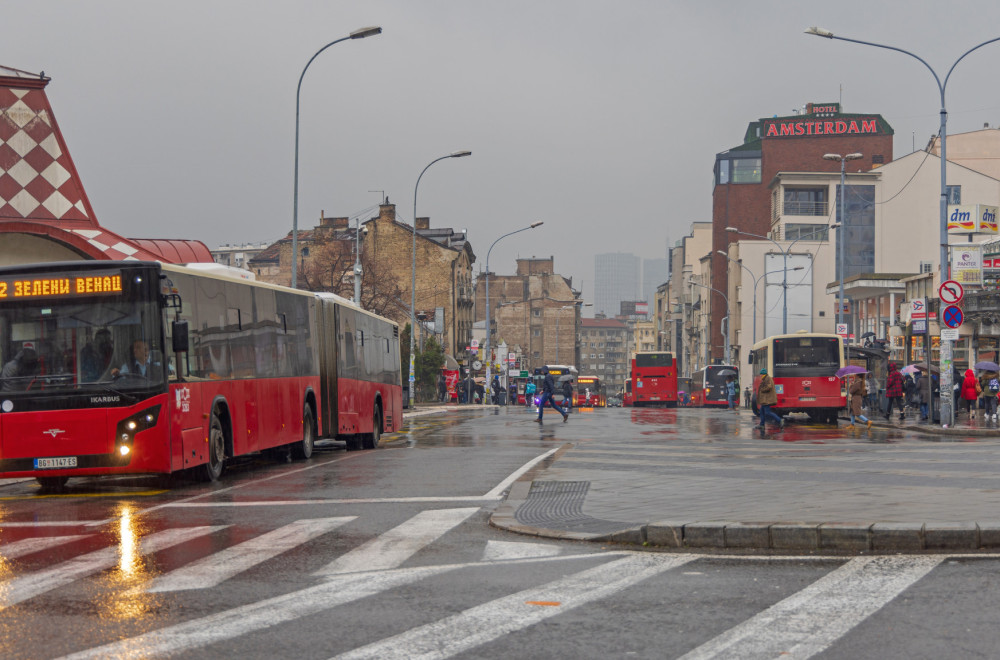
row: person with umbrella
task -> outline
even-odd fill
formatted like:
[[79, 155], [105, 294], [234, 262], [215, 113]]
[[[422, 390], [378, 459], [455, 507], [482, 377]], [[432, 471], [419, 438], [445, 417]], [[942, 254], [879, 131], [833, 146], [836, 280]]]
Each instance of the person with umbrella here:
[[850, 423], [846, 428], [850, 430], [855, 429], [855, 418], [866, 424], [869, 430], [873, 422], [862, 413], [862, 403], [865, 396], [865, 381], [863, 375], [857, 374], [848, 374], [850, 401], [849, 407]]
[[737, 408], [738, 390], [738, 385], [735, 381], [735, 377], [732, 375], [727, 375], [725, 382], [726, 393], [727, 395], [728, 408], [734, 412], [738, 412]]
[[771, 410], [771, 406], [777, 404], [777, 395], [775, 385], [773, 379], [769, 376], [766, 368], [762, 368], [759, 373], [761, 377], [758, 382], [757, 395], [757, 402], [760, 413], [760, 422], [759, 427], [762, 432], [765, 428], [765, 423], [767, 419], [773, 419], [780, 429], [784, 427], [784, 421], [781, 417]]
[[1000, 392], [1000, 370], [995, 363], [989, 362], [978, 362], [975, 367], [982, 370], [979, 380], [980, 390], [980, 399], [983, 403], [984, 413], [984, 419], [988, 422], [990, 421], [997, 422], [997, 407], [998, 401], [997, 397]]
[[888, 363], [888, 372], [885, 392], [887, 399], [887, 405], [885, 413], [885, 419], [889, 422], [893, 408], [894, 403], [898, 406], [899, 412], [899, 421], [904, 421], [903, 385], [903, 378], [901, 374], [897, 369], [895, 362]]

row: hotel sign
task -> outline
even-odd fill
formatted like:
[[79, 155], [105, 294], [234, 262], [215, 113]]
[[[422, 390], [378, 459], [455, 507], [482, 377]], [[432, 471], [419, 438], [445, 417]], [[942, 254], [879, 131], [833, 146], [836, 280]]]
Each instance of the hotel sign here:
[[888, 134], [880, 129], [878, 117], [860, 117], [849, 119], [814, 119], [798, 117], [790, 118], [764, 120], [764, 136], [768, 138], [779, 137], [794, 137], [827, 135], [831, 136], [862, 135], [883, 135]]

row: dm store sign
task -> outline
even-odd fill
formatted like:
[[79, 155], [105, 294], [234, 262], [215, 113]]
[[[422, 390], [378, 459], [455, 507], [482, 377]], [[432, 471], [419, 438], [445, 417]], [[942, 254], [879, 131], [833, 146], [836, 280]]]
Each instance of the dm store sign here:
[[948, 233], [971, 233], [998, 234], [998, 224], [997, 219], [998, 207], [979, 204], [977, 205], [949, 205], [948, 210], [948, 216], [947, 229]]

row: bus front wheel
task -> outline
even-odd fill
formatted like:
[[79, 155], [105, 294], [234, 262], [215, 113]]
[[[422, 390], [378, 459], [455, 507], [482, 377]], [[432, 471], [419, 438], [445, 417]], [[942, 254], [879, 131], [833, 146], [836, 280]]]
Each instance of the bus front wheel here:
[[217, 411], [213, 411], [211, 418], [208, 439], [208, 460], [202, 467], [204, 480], [211, 482], [217, 481], [222, 475], [225, 457], [225, 435], [222, 424]]

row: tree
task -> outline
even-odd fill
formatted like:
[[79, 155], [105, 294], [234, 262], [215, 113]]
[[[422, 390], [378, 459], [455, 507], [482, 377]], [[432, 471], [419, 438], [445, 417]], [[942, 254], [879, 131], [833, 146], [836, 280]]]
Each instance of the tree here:
[[[299, 276], [301, 289], [331, 292], [345, 298], [354, 299], [355, 242], [350, 239], [336, 239], [314, 246], [309, 260], [304, 263]], [[365, 309], [390, 318], [399, 318], [402, 312], [409, 315], [409, 306], [402, 302], [403, 289], [387, 264], [380, 263], [363, 250], [360, 256], [362, 269], [360, 306]]]
[[415, 365], [415, 375], [417, 386], [417, 391], [421, 396], [421, 400], [433, 400], [436, 394], [437, 379], [445, 362], [443, 349], [434, 337], [428, 337], [424, 342], [424, 349], [416, 354]]

